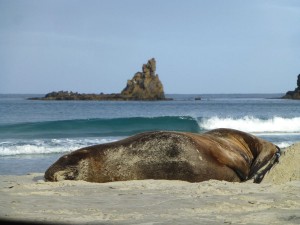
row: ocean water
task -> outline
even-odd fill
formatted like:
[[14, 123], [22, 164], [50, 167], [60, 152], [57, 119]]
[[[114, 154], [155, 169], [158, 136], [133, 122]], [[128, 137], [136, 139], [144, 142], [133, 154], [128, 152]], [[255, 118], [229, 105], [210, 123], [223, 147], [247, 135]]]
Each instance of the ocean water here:
[[[0, 102], [0, 174], [22, 175], [33, 172], [43, 172], [63, 154], [90, 145], [115, 141], [140, 132], [155, 130], [188, 131], [186, 132], [202, 133], [217, 128], [232, 128], [248, 132], [267, 140], [283, 148], [300, 141], [300, 101], [278, 99], [284, 94], [230, 94], [224, 95], [220, 94], [186, 95], [167, 95], [174, 101], [45, 101], [39, 101], [27, 100], [28, 97], [34, 97], [43, 95], [9, 95], [1, 94]], [[195, 101], [195, 97], [203, 98], [199, 101]]]

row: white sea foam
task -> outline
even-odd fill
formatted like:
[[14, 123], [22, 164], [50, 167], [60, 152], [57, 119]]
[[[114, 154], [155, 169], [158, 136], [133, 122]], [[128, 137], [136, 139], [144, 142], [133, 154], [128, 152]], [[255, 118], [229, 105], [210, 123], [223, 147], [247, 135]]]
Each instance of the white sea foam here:
[[277, 142], [279, 143], [275, 142], [274, 144], [278, 146], [278, 147], [282, 149], [285, 148], [286, 148], [292, 145], [294, 143], [290, 142]]
[[262, 119], [250, 116], [246, 116], [241, 118], [237, 118], [225, 117], [227, 118], [214, 117], [203, 119], [199, 122], [199, 126], [203, 129], [208, 130], [219, 128], [229, 128], [241, 130], [246, 132], [259, 133], [300, 133], [300, 117], [288, 118], [279, 117], [275, 117], [267, 119]]
[[112, 139], [108, 138], [103, 139], [93, 138], [86, 138], [82, 139], [56, 139], [36, 140], [32, 140], [6, 141], [0, 143], [0, 156], [26, 155], [33, 154], [45, 154], [58, 153], [69, 152], [81, 148], [92, 145], [105, 143], [112, 142], [117, 140], [116, 138]]

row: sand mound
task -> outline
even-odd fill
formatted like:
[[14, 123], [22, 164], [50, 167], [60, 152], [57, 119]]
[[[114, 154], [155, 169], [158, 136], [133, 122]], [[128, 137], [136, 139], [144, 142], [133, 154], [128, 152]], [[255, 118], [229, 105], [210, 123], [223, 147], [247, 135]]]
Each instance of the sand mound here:
[[281, 184], [285, 183], [289, 181], [300, 180], [300, 143], [297, 143], [285, 149], [279, 160], [279, 163], [274, 166], [266, 175], [262, 182], [265, 183], [270, 183]]

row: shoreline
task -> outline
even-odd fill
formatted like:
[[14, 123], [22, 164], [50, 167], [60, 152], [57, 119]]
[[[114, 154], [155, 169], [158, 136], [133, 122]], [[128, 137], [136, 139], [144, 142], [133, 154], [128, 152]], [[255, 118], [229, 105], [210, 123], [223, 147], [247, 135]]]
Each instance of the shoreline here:
[[92, 224], [227, 224], [300, 224], [300, 218], [300, 172], [300, 142], [286, 148], [279, 161], [265, 177], [261, 184], [255, 184], [250, 181], [242, 183], [237, 183], [213, 180], [197, 183], [173, 180], [148, 180], [102, 183], [92, 183], [81, 181], [44, 182], [42, 173], [34, 173], [22, 176], [0, 175], [0, 189], [1, 195], [0, 220], [31, 222], [35, 223]]

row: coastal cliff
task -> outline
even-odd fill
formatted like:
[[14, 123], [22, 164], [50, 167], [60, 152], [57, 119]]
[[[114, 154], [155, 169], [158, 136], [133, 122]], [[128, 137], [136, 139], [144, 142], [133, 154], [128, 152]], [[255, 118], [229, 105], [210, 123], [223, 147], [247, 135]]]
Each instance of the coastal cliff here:
[[106, 94], [102, 93], [98, 94], [86, 94], [82, 93], [65, 91], [51, 92], [40, 98], [30, 98], [30, 100], [101, 100], [119, 100], [117, 101], [128, 100], [172, 100], [166, 98], [164, 92], [163, 86], [156, 72], [156, 62], [154, 58], [147, 61], [147, 64], [142, 65], [142, 72], [135, 73], [132, 79], [127, 81], [127, 85], [120, 93]]
[[285, 99], [289, 99], [300, 100], [300, 74], [298, 75], [297, 84], [297, 89], [296, 87], [294, 91], [289, 91], [281, 98]]

